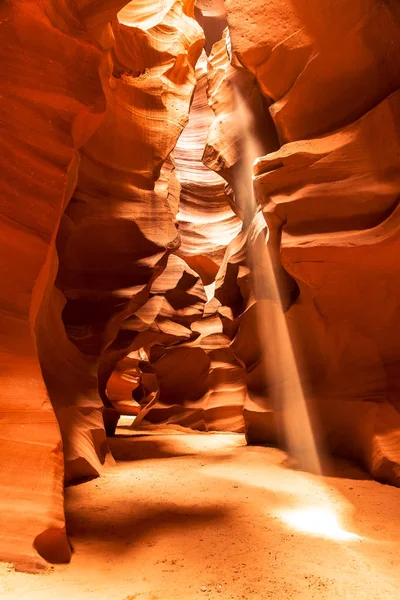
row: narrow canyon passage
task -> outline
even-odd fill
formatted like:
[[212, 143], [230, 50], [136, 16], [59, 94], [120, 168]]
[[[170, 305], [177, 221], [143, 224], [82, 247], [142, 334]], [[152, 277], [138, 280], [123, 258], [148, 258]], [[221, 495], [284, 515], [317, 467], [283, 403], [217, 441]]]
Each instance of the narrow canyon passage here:
[[400, 600], [400, 4], [397, 0], [0, 0], [0, 600], [268, 600]]
[[[399, 489], [373, 482], [365, 472], [345, 461], [331, 460], [323, 478], [286, 468], [286, 454], [277, 449], [246, 446], [241, 434], [197, 434], [163, 428], [135, 434], [123, 428], [111, 444], [118, 463], [108, 468], [102, 478], [68, 488], [66, 502], [67, 526], [74, 553], [70, 566], [57, 566], [41, 576], [10, 572], [2, 565], [0, 572], [0, 595], [8, 600], [91, 600], [194, 600], [204, 598], [215, 600], [291, 599], [308, 600], [396, 600], [398, 593], [400, 524], [398, 506]], [[332, 498], [339, 525], [327, 528], [327, 521], [318, 519], [318, 509], [324, 508], [324, 494]]]

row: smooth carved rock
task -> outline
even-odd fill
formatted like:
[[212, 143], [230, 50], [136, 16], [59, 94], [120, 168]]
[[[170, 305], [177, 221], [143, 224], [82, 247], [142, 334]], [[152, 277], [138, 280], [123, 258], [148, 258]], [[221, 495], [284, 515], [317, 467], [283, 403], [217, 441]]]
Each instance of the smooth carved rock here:
[[[248, 148], [244, 138], [245, 134], [251, 137], [259, 155], [276, 150], [279, 146], [275, 129], [268, 111], [269, 102], [261, 95], [254, 75], [242, 67], [232, 48], [227, 28], [222, 39], [214, 44], [209, 58], [207, 75], [208, 85], [207, 91], [209, 104], [215, 114], [215, 118], [211, 124], [204, 150], [203, 159], [204, 164], [219, 173], [229, 184], [226, 189], [232, 209], [247, 225], [251, 217], [248, 213], [247, 202], [251, 194], [251, 183], [246, 172]], [[240, 106], [244, 106], [249, 117], [246, 124]]]
[[[185, 261], [171, 253], [165, 271], [153, 283], [149, 300], [131, 317], [124, 322], [123, 329], [133, 334], [130, 351], [137, 351], [146, 358], [150, 371], [155, 374], [157, 382], [157, 390], [149, 389], [141, 402], [141, 411], [133, 427], [148, 423], [171, 422], [203, 429], [204, 395], [208, 392], [210, 385], [209, 378], [210, 360], [202, 348], [198, 347], [199, 332], [196, 327], [198, 323], [203, 323], [203, 316], [207, 298], [199, 275], [189, 268]], [[177, 371], [170, 362], [179, 361], [180, 367]], [[139, 365], [139, 371], [142, 381], [144, 376]], [[220, 410], [225, 410], [220, 402]]]
[[[213, 317], [192, 323], [192, 331], [199, 332], [206, 327], [206, 335], [202, 335], [192, 342], [182, 343], [179, 347], [163, 348], [154, 346], [154, 351], [150, 353], [150, 362], [160, 386], [160, 396], [145, 416], [146, 422], [157, 423], [174, 423], [205, 431], [219, 430], [242, 431], [244, 427], [242, 414], [246, 391], [243, 370], [230, 348], [230, 338], [224, 335], [221, 320]], [[172, 366], [179, 363], [181, 369], [179, 375]]]
[[2, 280], [8, 283], [3, 286], [0, 301], [2, 308], [0, 328], [1, 351], [7, 375], [1, 390], [1, 511], [0, 558], [14, 562], [17, 568], [35, 570], [45, 565], [44, 559], [54, 562], [69, 561], [70, 549], [66, 538], [63, 508], [63, 456], [60, 434], [44, 383], [38, 357], [38, 317], [44, 297], [50, 290], [55, 273], [53, 257], [55, 237], [61, 216], [75, 186], [79, 161], [77, 152], [99, 125], [105, 105], [98, 71], [102, 57], [99, 45], [93, 43], [74, 28], [66, 25], [65, 13], [66, 5], [60, 6], [60, 19], [64, 24], [61, 31], [49, 16], [52, 6], [48, 2], [15, 1], [2, 3], [0, 14], [2, 31], [1, 62], [5, 67], [1, 83], [2, 107], [1, 123], [2, 155], [0, 164], [3, 193], [1, 213], [1, 234]]
[[399, 215], [398, 200], [400, 189], [398, 161], [400, 110], [400, 93], [396, 92], [357, 121], [336, 133], [321, 138], [288, 144], [279, 151], [258, 160], [255, 166], [257, 196], [271, 230], [283, 224], [281, 257], [283, 265], [300, 287], [300, 300], [290, 308], [288, 319], [301, 361], [308, 391], [320, 421], [322, 441], [329, 449], [362, 462], [376, 478], [399, 484], [400, 434], [398, 359], [399, 345], [394, 334], [399, 317], [397, 299], [400, 291], [393, 258], [399, 245]]
[[95, 357], [82, 354], [68, 338], [61, 317], [62, 311], [65, 305], [65, 296], [54, 286], [52, 290], [45, 298], [38, 323], [38, 351], [44, 379], [59, 425], [63, 442], [65, 470], [65, 483], [67, 484], [96, 477], [100, 474], [108, 452], [108, 448], [102, 415], [103, 405], [97, 391], [97, 367]]
[[[179, 193], [171, 162], [164, 163], [186, 121], [194, 79], [194, 66], [202, 45], [202, 32], [190, 17], [191, 3], [171, 2], [160, 18], [158, 14], [165, 3], [153, 7], [153, 25], [141, 17], [150, 10], [147, 2], [132, 2], [129, 8], [138, 10], [135, 31], [143, 46], [148, 25], [154, 28], [164, 19], [169, 33], [154, 37], [149, 60], [137, 87], [131, 86], [132, 74], [116, 72], [110, 80], [108, 53], [114, 41], [109, 23], [127, 2], [99, 1], [85, 2], [41, 3], [13, 1], [1, 6], [2, 36], [2, 64], [7, 65], [2, 87], [2, 138], [4, 150], [1, 163], [4, 192], [2, 245], [3, 279], [9, 283], [2, 297], [1, 346], [8, 377], [2, 385], [2, 473], [3, 482], [0, 557], [28, 571], [46, 565], [41, 557], [53, 562], [69, 561], [70, 549], [66, 538], [63, 511], [63, 458], [60, 434], [43, 380], [43, 374], [61, 426], [67, 461], [67, 474], [69, 481], [96, 473], [107, 449], [101, 415], [102, 405], [97, 395], [97, 352], [119, 332], [118, 319], [107, 326], [109, 318], [122, 309], [109, 291], [119, 289], [128, 315], [146, 301], [151, 280], [166, 264], [157, 264], [178, 242], [174, 221]], [[70, 338], [83, 344], [78, 349], [63, 335], [61, 317], [64, 298], [52, 288], [57, 266], [53, 249], [62, 214], [76, 185], [79, 161], [78, 152], [104, 120], [105, 100], [99, 69], [108, 104], [104, 127], [122, 134], [123, 122], [132, 123], [132, 109], [122, 110], [127, 100], [143, 111], [143, 99], [153, 100], [153, 109], [164, 109], [162, 121], [153, 120], [148, 151], [136, 153], [134, 165], [125, 160], [124, 146], [118, 154], [115, 144], [96, 138], [95, 164], [90, 171], [90, 142], [82, 154], [78, 195], [80, 207], [73, 200], [59, 233], [60, 269], [57, 282], [69, 299], [64, 309]], [[148, 201], [139, 228], [134, 215], [127, 216], [123, 200], [109, 211], [113, 168], [118, 172], [117, 187], [134, 184], [142, 201], [151, 199], [166, 227], [158, 229], [156, 241], [152, 237], [154, 217], [148, 217]], [[115, 257], [132, 231], [139, 240], [139, 247], [131, 246], [131, 259], [145, 262], [136, 268], [140, 279], [132, 285], [107, 271], [107, 245], [114, 246]], [[115, 34], [122, 47], [115, 50], [114, 59], [117, 68], [142, 69], [142, 62], [124, 65], [129, 38], [129, 24], [115, 23]], [[78, 324], [71, 318], [83, 289], [87, 309], [96, 293], [109, 299], [94, 316], [83, 306]], [[35, 507], [28, 525], [21, 526], [21, 488], [30, 490], [25, 501]], [[97, 202], [93, 211], [93, 190], [89, 190], [85, 213], [84, 184], [92, 175]], [[63, 272], [66, 256], [83, 264], [72, 264]], [[101, 282], [98, 261], [104, 259], [105, 275]], [[173, 115], [168, 136], [161, 123], [167, 121]], [[7, 474], [20, 474], [13, 486]], [[120, 120], [111, 116], [117, 102]], [[98, 255], [82, 238], [100, 248]], [[158, 47], [158, 64], [151, 63]], [[117, 228], [110, 232], [111, 216]], [[166, 108], [159, 100], [169, 98]], [[57, 343], [51, 336], [59, 332]]]
[[195, 17], [203, 29], [205, 34], [205, 51], [208, 56], [214, 43], [218, 41], [222, 38], [223, 32], [227, 25], [226, 13], [224, 0], [195, 0]]
[[196, 66], [196, 87], [189, 117], [189, 122], [179, 139], [174, 152], [177, 174], [181, 187], [179, 210], [177, 217], [181, 239], [179, 255], [187, 260], [190, 265], [202, 275], [206, 284], [213, 281], [228, 244], [240, 231], [242, 224], [230, 207], [228, 196], [224, 193], [225, 182], [219, 175], [202, 163], [202, 158], [210, 125], [214, 122], [214, 115], [207, 102], [207, 59], [204, 51]]
[[[124, 365], [121, 361], [126, 354], [139, 353], [141, 363], [145, 362], [153, 373], [149, 359], [153, 346], [159, 349], [175, 346], [194, 337], [191, 324], [202, 317], [207, 299], [204, 288], [199, 275], [190, 269], [184, 260], [170, 253], [165, 269], [162, 274], [152, 282], [148, 299], [135, 312], [121, 323], [119, 335], [103, 354], [100, 363], [100, 372], [106, 383], [116, 365]], [[158, 397], [153, 388], [140, 402], [142, 409], [136, 422], [141, 423], [150, 408], [149, 403], [154, 404]], [[140, 372], [142, 366], [138, 364], [139, 374], [143, 382], [143, 376]], [[125, 376], [125, 369], [120, 372]], [[126, 373], [130, 372], [130, 365]]]
[[[148, 367], [158, 382], [157, 389], [149, 388], [140, 403], [142, 407], [134, 424], [134, 428], [151, 423], [173, 423], [203, 430], [224, 430], [243, 431], [242, 409], [245, 397], [244, 374], [241, 366], [230, 349], [230, 339], [224, 332], [222, 317], [218, 314], [219, 302], [208, 301], [200, 277], [188, 267], [185, 261], [171, 254], [164, 272], [153, 283], [149, 300], [123, 324], [123, 330], [133, 334], [130, 351], [139, 353], [147, 362]], [[142, 380], [144, 376], [139, 365], [139, 373]], [[179, 369], [174, 368], [174, 364], [179, 364]]]
[[301, 0], [227, 0], [226, 6], [232, 44], [240, 62], [256, 76], [262, 92], [272, 100], [271, 112], [282, 142], [309, 138], [329, 132], [355, 121], [400, 86], [399, 30], [400, 11], [397, 0], [389, 0], [384, 3], [374, 0], [348, 2], [344, 0], [313, 0], [306, 3]]
[[270, 348], [264, 348], [265, 336], [261, 335], [261, 327], [268, 329], [269, 323], [260, 318], [258, 300], [254, 293], [254, 277], [262, 277], [253, 264], [254, 272], [250, 270], [251, 263], [249, 259], [249, 236], [260, 238], [264, 246], [267, 233], [267, 226], [261, 213], [257, 213], [256, 226], [251, 222], [250, 228], [239, 236], [228, 246], [224, 260], [217, 276], [215, 294], [221, 304], [218, 311], [224, 324], [224, 329], [231, 339], [230, 348], [235, 358], [242, 367], [242, 374], [246, 392], [243, 407], [243, 413], [247, 442], [251, 444], [258, 443], [272, 443], [277, 444], [282, 441], [279, 434], [278, 423], [274, 410], [274, 404], [271, 399], [269, 388], [271, 381], [263, 357], [263, 351], [275, 351]]
[[[181, 244], [175, 223], [179, 194], [179, 188], [170, 154], [187, 120], [191, 95], [195, 83], [194, 66], [202, 46], [203, 34], [196, 22], [186, 14], [188, 3], [177, 0], [161, 11], [157, 3], [152, 7], [143, 2], [133, 2], [119, 12], [113, 26], [115, 41], [111, 51], [108, 69], [103, 68], [102, 77], [107, 105], [104, 121], [81, 152], [81, 164], [77, 187], [62, 220], [57, 243], [60, 261], [57, 284], [67, 298], [63, 319], [69, 336], [83, 355], [88, 357], [98, 371], [98, 377], [87, 401], [97, 419], [104, 410], [106, 433], [112, 433], [119, 418], [106, 394], [107, 381], [124, 350], [128, 351], [135, 334], [134, 326], [127, 334], [126, 320], [148, 301], [152, 282], [165, 268], [169, 253]], [[93, 453], [84, 455], [89, 472], [93, 469]], [[74, 444], [72, 431], [69, 444]], [[83, 470], [79, 477], [87, 477]]]
[[[1, 4], [1, 152], [0, 173], [3, 189], [0, 222], [1, 289], [0, 348], [4, 373], [0, 395], [0, 558], [28, 572], [43, 569], [48, 563], [68, 562], [71, 552], [65, 531], [63, 485], [98, 475], [109, 456], [106, 433], [113, 433], [120, 414], [138, 414], [134, 427], [170, 422], [203, 430], [245, 431], [249, 443], [281, 442], [281, 416], [274, 401], [282, 368], [277, 350], [260, 339], [260, 307], [272, 304], [267, 285], [262, 291], [256, 283], [262, 277], [260, 256], [267, 244], [308, 399], [314, 408], [322, 448], [360, 462], [378, 479], [400, 486], [399, 345], [397, 340], [399, 287], [396, 260], [399, 245], [400, 11], [397, 0], [310, 0], [197, 0], [132, 0], [8, 0]], [[249, 133], [256, 144], [255, 189], [259, 209], [246, 211], [239, 199], [253, 196], [245, 140]], [[265, 319], [264, 341], [273, 322]], [[249, 243], [261, 251], [248, 255]]]
[[[395, 342], [389, 342], [391, 324], [396, 323], [396, 290], [390, 258], [397, 236], [398, 94], [387, 95], [397, 88], [398, 8], [391, 1], [383, 7], [374, 1], [367, 6], [356, 3], [337, 14], [331, 1], [308, 7], [293, 2], [271, 1], [261, 8], [258, 2], [245, 4], [231, 0], [226, 3], [231, 40], [215, 44], [210, 60], [210, 102], [217, 116], [204, 159], [234, 184], [234, 174], [240, 172], [240, 127], [234, 126], [237, 108], [222, 91], [230, 85], [229, 63], [237, 69], [238, 61], [254, 74], [263, 93], [274, 101], [270, 109], [282, 141], [329, 132], [342, 125], [349, 125], [326, 137], [290, 143], [256, 162], [256, 196], [264, 211], [273, 266], [280, 290], [290, 329], [305, 380], [306, 389], [322, 427], [321, 438], [325, 448], [360, 461], [378, 478], [398, 484], [399, 438], [397, 378], [394, 374], [398, 350]], [[280, 422], [270, 393], [275, 384], [273, 372], [267, 374], [256, 332], [260, 325], [257, 315], [257, 299], [253, 297], [251, 280], [246, 274], [249, 259], [246, 255], [247, 234], [243, 234], [230, 245], [217, 277], [216, 295], [222, 304], [218, 313], [225, 313], [235, 355], [245, 366], [248, 392], [244, 412], [248, 442], [281, 442]], [[372, 42], [384, 22], [389, 35]], [[371, 283], [371, 273], [378, 273], [381, 284]], [[232, 186], [233, 194], [244, 194], [237, 184]], [[229, 134], [220, 136], [221, 122]], [[371, 89], [371, 73], [378, 84]], [[368, 39], [375, 46], [372, 55], [368, 45]], [[264, 19], [264, 8], [272, 17]], [[360, 291], [365, 300], [360, 308]], [[254, 341], [250, 350], [248, 338]], [[233, 143], [225, 143], [229, 135]]]
[[106, 391], [107, 396], [115, 409], [121, 414], [135, 416], [139, 413], [140, 407], [140, 402], [142, 398], [141, 387], [142, 387], [141, 374], [139, 366], [140, 359], [132, 358], [128, 355], [119, 362], [107, 382]]

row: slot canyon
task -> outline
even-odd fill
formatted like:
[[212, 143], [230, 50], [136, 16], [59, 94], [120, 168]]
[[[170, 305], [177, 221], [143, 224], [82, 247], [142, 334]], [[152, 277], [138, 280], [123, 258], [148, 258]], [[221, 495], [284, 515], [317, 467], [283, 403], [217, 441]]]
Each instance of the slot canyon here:
[[0, 598], [7, 600], [269, 600], [400, 600], [400, 2], [389, 0], [0, 0], [0, 266], [0, 347], [2, 371], [0, 390]]

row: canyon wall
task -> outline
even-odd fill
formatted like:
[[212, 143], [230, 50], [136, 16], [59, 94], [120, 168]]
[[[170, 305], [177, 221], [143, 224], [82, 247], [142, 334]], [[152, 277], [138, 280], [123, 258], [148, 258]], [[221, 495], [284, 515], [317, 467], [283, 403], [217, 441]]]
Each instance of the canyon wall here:
[[2, 353], [5, 375], [1, 393], [1, 475], [2, 497], [0, 558], [26, 570], [38, 570], [50, 562], [66, 562], [70, 557], [63, 512], [64, 456], [66, 482], [74, 482], [99, 474], [108, 451], [104, 425], [112, 432], [118, 416], [104, 393], [111, 356], [132, 343], [132, 333], [121, 324], [147, 300], [153, 280], [166, 268], [169, 253], [180, 244], [175, 224], [179, 192], [173, 161], [168, 157], [186, 123], [195, 82], [194, 68], [203, 46], [203, 32], [194, 19], [192, 2], [177, 1], [152, 3], [134, 0], [116, 17], [127, 1], [51, 2], [36, 3], [14, 0], [3, 3], [0, 10], [4, 37], [2, 63], [6, 65], [6, 77], [2, 79], [2, 179], [5, 185], [2, 209], [2, 275], [8, 285], [3, 288], [1, 329]]
[[[245, 431], [248, 443], [281, 443], [279, 407], [274, 401], [276, 381], [265, 369], [263, 352], [274, 354], [273, 344], [264, 349], [258, 331], [271, 325], [263, 322], [248, 254], [250, 240], [267, 240], [309, 407], [316, 425], [321, 449], [361, 462], [377, 479], [400, 485], [399, 318], [398, 235], [400, 82], [400, 10], [396, 1], [266, 0], [184, 0], [62, 0], [5, 0], [0, 7], [2, 65], [0, 123], [2, 146], [0, 176], [3, 183], [0, 223], [2, 289], [1, 293], [0, 344], [4, 375], [0, 395], [0, 509], [0, 560], [12, 561], [19, 569], [37, 571], [49, 562], [67, 562], [71, 553], [65, 530], [62, 485], [97, 476], [110, 456], [106, 436], [114, 433], [121, 409], [138, 415], [134, 427], [164, 423], [184, 425], [201, 430]], [[254, 159], [254, 182], [245, 177], [245, 169]], [[240, 101], [252, 118], [240, 123]], [[142, 391], [137, 403], [128, 396], [135, 387]], [[253, 141], [251, 153], [243, 142], [248, 133]], [[257, 214], [248, 199], [256, 197]]]
[[[396, 333], [399, 323], [399, 276], [395, 258], [399, 243], [398, 223], [399, 171], [399, 83], [400, 12], [397, 2], [302, 2], [294, 0], [255, 1], [226, 0], [232, 51], [237, 61], [255, 76], [260, 90], [271, 102], [270, 110], [282, 148], [259, 158], [255, 166], [255, 195], [268, 227], [271, 252], [280, 255], [281, 271], [286, 271], [298, 288], [298, 298], [288, 308], [286, 315], [307, 395], [320, 437], [321, 448], [361, 462], [377, 479], [400, 484], [399, 345]], [[244, 411], [249, 442], [275, 442], [277, 434], [268, 394], [251, 397]]]
[[[77, 6], [73, 19], [66, 2], [55, 23], [52, 3], [24, 1], [3, 2], [0, 8], [2, 34], [1, 63], [4, 67], [4, 75], [1, 79], [1, 135], [2, 143], [1, 178], [3, 186], [1, 217], [1, 267], [3, 284], [1, 294], [2, 313], [0, 329], [3, 378], [0, 395], [1, 456], [0, 460], [1, 496], [0, 559], [9, 560], [26, 569], [36, 569], [46, 564], [40, 556], [57, 562], [69, 560], [70, 552], [65, 531], [63, 504], [63, 457], [60, 433], [43, 379], [39, 362], [36, 330], [41, 306], [56, 271], [53, 255], [55, 239], [62, 213], [75, 187], [79, 162], [78, 150], [98, 127], [105, 104], [98, 72], [102, 57], [101, 45], [95, 42], [88, 23]], [[110, 7], [116, 12], [122, 3], [110, 2]], [[99, 9], [96, 19], [101, 28], [103, 15]]]

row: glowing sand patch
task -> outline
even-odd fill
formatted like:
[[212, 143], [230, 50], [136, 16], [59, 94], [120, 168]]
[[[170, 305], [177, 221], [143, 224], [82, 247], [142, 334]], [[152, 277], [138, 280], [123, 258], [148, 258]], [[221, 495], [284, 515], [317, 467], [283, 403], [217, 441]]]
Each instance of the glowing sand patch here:
[[118, 422], [118, 427], [130, 427], [134, 421], [136, 417], [128, 415], [121, 415]]
[[178, 440], [186, 449], [196, 453], [206, 453], [216, 451], [230, 451], [240, 446], [244, 446], [244, 441], [240, 435], [236, 435], [220, 433], [214, 433], [210, 434], [186, 434], [183, 440]]
[[331, 510], [318, 507], [311, 507], [307, 508], [289, 510], [282, 512], [278, 515], [286, 524], [299, 531], [313, 535], [339, 541], [346, 541], [360, 539], [358, 535], [346, 531], [341, 525], [337, 514]]

